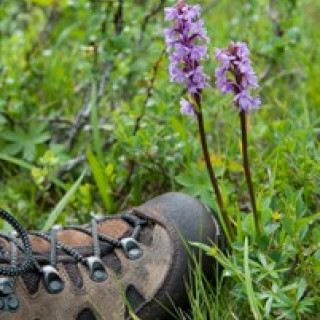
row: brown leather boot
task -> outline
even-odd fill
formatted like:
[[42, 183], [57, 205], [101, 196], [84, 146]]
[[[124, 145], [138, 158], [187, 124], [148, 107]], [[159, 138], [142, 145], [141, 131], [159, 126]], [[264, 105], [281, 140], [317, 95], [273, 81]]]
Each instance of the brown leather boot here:
[[[168, 193], [139, 206], [115, 216], [94, 218], [89, 225], [59, 228], [55, 227], [49, 233], [31, 232], [27, 234], [15, 219], [4, 211], [0, 210], [0, 216], [13, 225], [17, 232], [8, 234], [0, 233], [0, 320], [115, 320], [130, 319], [133, 313], [142, 320], [171, 319], [168, 310], [172, 310], [172, 306], [185, 308], [187, 301], [185, 282], [189, 276], [188, 268], [190, 259], [186, 247], [188, 241], [207, 242], [212, 241], [217, 243], [223, 239], [218, 223], [205, 206], [195, 199], [180, 193]], [[203, 267], [211, 270], [211, 263], [203, 260]]]

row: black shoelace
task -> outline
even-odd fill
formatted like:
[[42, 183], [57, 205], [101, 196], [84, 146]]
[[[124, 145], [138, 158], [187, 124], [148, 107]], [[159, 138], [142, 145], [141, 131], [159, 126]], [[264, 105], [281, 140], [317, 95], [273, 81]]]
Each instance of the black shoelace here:
[[[101, 253], [100, 242], [105, 243], [109, 245], [113, 248], [121, 248], [129, 259], [139, 259], [143, 253], [137, 241], [139, 237], [141, 229], [147, 222], [134, 214], [134, 211], [117, 216], [92, 218], [90, 223], [86, 226], [70, 226], [66, 227], [54, 226], [49, 233], [39, 231], [27, 232], [22, 226], [11, 214], [0, 208], [0, 218], [7, 221], [14, 229], [15, 231], [8, 233], [0, 232], [0, 237], [7, 241], [10, 249], [8, 253], [0, 244], [0, 257], [6, 261], [9, 261], [10, 266], [0, 265], [0, 310], [6, 310], [11, 311], [18, 307], [18, 303], [12, 303], [11, 307], [8, 299], [14, 297], [13, 289], [13, 285], [15, 277], [22, 275], [32, 270], [41, 274], [47, 289], [49, 293], [56, 294], [62, 291], [64, 287], [63, 282], [56, 267], [58, 262], [58, 250], [62, 251], [73, 258], [76, 263], [81, 263], [87, 267], [90, 274], [91, 280], [99, 282], [104, 281], [108, 276], [107, 272], [101, 260]], [[62, 242], [57, 239], [57, 232], [61, 230], [76, 230], [92, 237], [93, 241], [92, 248], [92, 255], [88, 257], [83, 255], [76, 249]], [[98, 223], [113, 219], [118, 219], [120, 218], [127, 222], [133, 229], [132, 234], [121, 239], [116, 239], [98, 232]], [[40, 265], [35, 256], [29, 238], [30, 235], [39, 237], [47, 241], [50, 245], [50, 263], [46, 265]], [[18, 265], [18, 250], [24, 254], [24, 262]], [[3, 297], [7, 298], [4, 302]]]

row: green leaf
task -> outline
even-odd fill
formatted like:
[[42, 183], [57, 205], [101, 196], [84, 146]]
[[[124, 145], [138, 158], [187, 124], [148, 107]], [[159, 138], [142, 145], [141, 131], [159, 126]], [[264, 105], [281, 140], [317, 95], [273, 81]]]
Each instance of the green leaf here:
[[36, 149], [37, 145], [42, 144], [50, 139], [50, 135], [46, 130], [47, 123], [40, 123], [36, 125], [30, 125], [27, 131], [25, 131], [20, 127], [16, 127], [11, 131], [6, 131], [0, 134], [0, 138], [8, 142], [4, 147], [3, 152], [9, 155], [14, 156], [22, 153], [24, 159], [28, 161], [34, 161], [36, 154]]
[[42, 6], [51, 6], [58, 5], [63, 6], [61, 5], [65, 6], [67, 2], [66, 0], [58, 0], [60, 1], [54, 0], [28, 0], [29, 2]]
[[93, 140], [94, 150], [101, 164], [103, 162], [102, 145], [99, 127], [99, 123], [98, 110], [96, 98], [97, 95], [96, 90], [96, 85], [94, 82], [92, 86], [90, 105], [91, 103], [91, 123], [93, 136]]
[[[25, 161], [18, 158], [14, 157], [4, 154], [0, 153], [0, 159], [2, 160], [18, 166], [25, 169], [30, 170], [35, 167], [31, 164]], [[53, 182], [56, 185], [65, 190], [67, 190], [67, 188], [65, 184], [60, 180], [54, 177], [48, 176], [49, 180]]]
[[212, 187], [208, 176], [207, 173], [204, 168], [202, 169], [195, 165], [194, 165], [185, 172], [177, 176], [176, 179], [177, 182], [184, 187], [186, 192], [194, 196], [200, 196], [205, 195], [209, 192], [208, 191], [212, 192]]
[[311, 224], [317, 221], [318, 220], [320, 220], [320, 213], [318, 213], [313, 215], [312, 215], [308, 217], [297, 219], [295, 223], [295, 228], [296, 232], [297, 232], [302, 229], [302, 228]]
[[262, 316], [260, 313], [259, 304], [253, 289], [251, 275], [249, 265], [249, 252], [248, 237], [245, 237], [244, 252], [244, 264], [245, 282], [245, 286], [248, 297], [248, 299], [252, 313], [255, 319], [259, 320], [261, 319], [262, 320]]
[[29, 163], [18, 158], [13, 157], [6, 154], [4, 154], [0, 153], [0, 159], [5, 161], [19, 166], [26, 169], [31, 170], [33, 167], [33, 165]]
[[109, 180], [102, 165], [97, 158], [90, 149], [89, 147], [86, 152], [87, 157], [91, 171], [98, 188], [99, 193], [101, 197], [108, 213], [113, 212], [114, 206], [112, 194], [112, 188]]
[[296, 299], [296, 300], [298, 303], [301, 299], [307, 287], [307, 283], [306, 283], [305, 279], [301, 279], [299, 282], [297, 290]]
[[87, 171], [83, 171], [83, 172], [76, 182], [75, 182], [65, 195], [59, 202], [54, 209], [50, 214], [43, 228], [44, 232], [50, 229], [54, 224], [57, 220], [65, 208], [68, 204], [70, 200], [77, 190], [83, 179]]

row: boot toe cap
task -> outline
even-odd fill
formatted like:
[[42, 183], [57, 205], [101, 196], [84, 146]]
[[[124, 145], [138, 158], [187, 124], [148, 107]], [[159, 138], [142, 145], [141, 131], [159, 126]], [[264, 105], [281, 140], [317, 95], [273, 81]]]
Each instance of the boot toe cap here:
[[189, 242], [218, 243], [220, 239], [218, 239], [223, 237], [222, 231], [215, 217], [208, 207], [195, 198], [185, 194], [177, 192], [171, 192], [157, 197], [146, 203], [143, 207], [149, 207], [153, 209], [151, 214], [153, 217], [162, 221], [166, 224], [172, 226], [176, 231], [181, 239], [182, 243], [185, 240]]
[[207, 257], [203, 254], [198, 255], [198, 251], [194, 246], [190, 246], [190, 242], [199, 242], [209, 244], [216, 243], [219, 247], [223, 240], [223, 235], [220, 227], [212, 212], [206, 206], [196, 199], [190, 196], [180, 193], [172, 192], [157, 197], [149, 201], [140, 207], [138, 209], [166, 229], [171, 240], [172, 248], [172, 256], [171, 267], [169, 272], [164, 280], [162, 288], [158, 291], [154, 300], [161, 303], [149, 303], [139, 310], [137, 314], [141, 319], [149, 320], [154, 319], [168, 319], [168, 313], [163, 309], [163, 305], [172, 310], [178, 307], [186, 308], [188, 304], [187, 290], [185, 285], [191, 281], [191, 269], [194, 268], [194, 261], [201, 259], [201, 265], [204, 273], [208, 275], [213, 273], [213, 263], [211, 258]]

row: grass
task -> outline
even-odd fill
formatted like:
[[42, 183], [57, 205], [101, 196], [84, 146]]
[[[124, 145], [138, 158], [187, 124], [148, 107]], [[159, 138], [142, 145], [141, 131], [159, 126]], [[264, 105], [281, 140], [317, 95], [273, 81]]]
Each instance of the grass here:
[[[202, 200], [218, 211], [201, 152], [196, 121], [184, 118], [178, 113], [182, 87], [169, 83], [167, 58], [163, 53], [163, 6], [171, 5], [174, 1], [124, 1], [121, 12], [118, 1], [62, 1], [57, 4], [51, 0], [3, 1], [0, 11], [0, 206], [12, 212], [27, 228], [42, 229], [53, 213], [60, 224], [86, 222], [91, 211], [111, 214], [125, 207], [138, 204], [165, 191], [181, 190]], [[319, 319], [320, 234], [319, 230], [320, 196], [320, 154], [319, 150], [320, 120], [320, 84], [318, 77], [320, 70], [319, 28], [320, 4], [315, 0], [285, 0], [281, 1], [257, 0], [198, 1], [204, 6], [203, 15], [210, 39], [210, 59], [204, 67], [212, 79], [204, 94], [203, 110], [209, 150], [227, 211], [236, 223], [236, 239], [227, 255], [208, 247], [202, 249], [212, 257], [213, 266], [218, 260], [224, 267], [223, 277], [213, 284], [205, 279], [199, 268], [195, 270], [195, 284], [189, 291], [191, 306], [189, 314], [180, 317], [187, 319]], [[261, 109], [248, 117], [248, 150], [262, 231], [258, 242], [255, 236], [249, 196], [242, 167], [240, 121], [229, 96], [221, 96], [214, 86], [213, 76], [216, 65], [212, 60], [213, 46], [226, 47], [230, 39], [247, 41], [252, 53], [253, 65], [260, 79], [260, 93], [263, 103]], [[81, 180], [77, 180], [85, 168], [87, 172]]]

